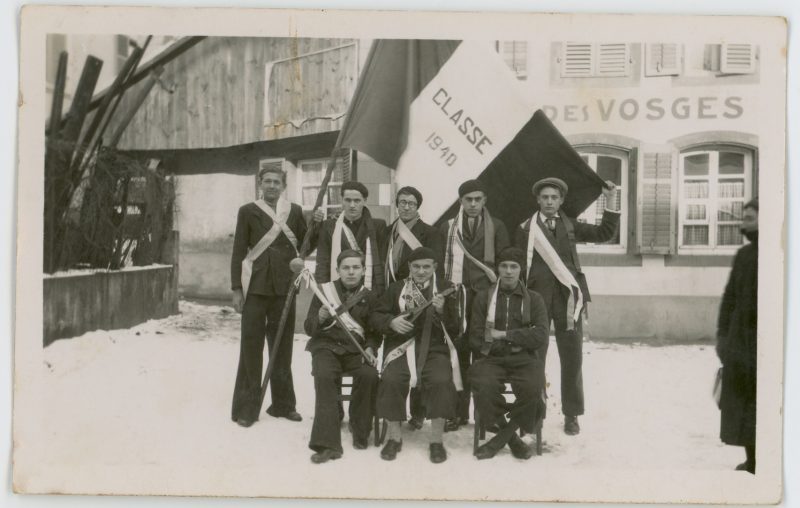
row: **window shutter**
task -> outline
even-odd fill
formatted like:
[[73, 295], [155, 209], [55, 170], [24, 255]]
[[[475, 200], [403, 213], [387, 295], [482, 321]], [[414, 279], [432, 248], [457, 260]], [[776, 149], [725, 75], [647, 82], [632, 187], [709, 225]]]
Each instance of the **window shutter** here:
[[565, 42], [563, 49], [561, 71], [562, 77], [580, 77], [591, 76], [593, 72], [593, 45], [590, 43], [585, 43]]
[[643, 147], [641, 169], [639, 173], [638, 212], [639, 254], [668, 254], [675, 251], [674, 233], [673, 229], [675, 208], [673, 204], [675, 196], [673, 191], [674, 159], [672, 151], [669, 147], [656, 147], [649, 149]]
[[724, 43], [721, 45], [720, 62], [720, 72], [726, 74], [751, 74], [755, 72], [755, 47], [750, 44], [734, 44]]
[[353, 167], [353, 151], [346, 148], [342, 148], [336, 153], [337, 159], [342, 160], [342, 182], [350, 181], [356, 179], [354, 174]]
[[628, 44], [622, 43], [614, 43], [602, 44], [597, 44], [597, 50], [596, 75], [602, 77], [607, 77], [628, 76], [628, 63], [630, 59], [629, 48]]
[[675, 43], [657, 43], [646, 45], [645, 59], [646, 63], [645, 68], [645, 76], [653, 76], [680, 75], [680, 70], [681, 58], [679, 45]]
[[285, 159], [281, 158], [271, 158], [267, 159], [263, 159], [259, 161], [259, 166], [258, 170], [255, 175], [255, 190], [256, 200], [261, 198], [259, 187], [260, 182], [259, 179], [259, 174], [262, 169], [269, 167], [273, 168], [277, 168], [285, 172], [284, 167], [284, 163]]

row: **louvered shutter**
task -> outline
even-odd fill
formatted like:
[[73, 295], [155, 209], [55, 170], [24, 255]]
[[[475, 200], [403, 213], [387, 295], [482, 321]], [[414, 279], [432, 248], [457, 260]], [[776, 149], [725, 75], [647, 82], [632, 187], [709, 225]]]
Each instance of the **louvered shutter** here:
[[563, 45], [561, 72], [562, 77], [587, 77], [593, 75], [593, 45], [590, 43], [583, 43], [567, 42]]
[[681, 62], [680, 45], [673, 43], [655, 43], [646, 45], [645, 58], [645, 76], [653, 76], [679, 75]]
[[629, 67], [628, 63], [630, 59], [629, 49], [629, 45], [625, 43], [599, 43], [596, 48], [596, 70], [595, 74], [600, 77], [612, 77], [627, 76]]
[[638, 236], [639, 252], [643, 254], [669, 254], [675, 251], [674, 217], [675, 209], [674, 202], [676, 197], [673, 186], [675, 157], [670, 147], [641, 147], [642, 162], [638, 176]]
[[259, 175], [262, 169], [264, 169], [268, 167], [277, 168], [285, 172], [284, 167], [284, 163], [285, 159], [281, 158], [272, 158], [268, 159], [263, 159], [259, 161], [259, 168], [255, 176], [255, 190], [256, 200], [261, 198], [259, 186], [260, 186]]
[[721, 45], [720, 60], [720, 71], [724, 74], [751, 74], [755, 72], [755, 47], [750, 44], [736, 44], [724, 43]]

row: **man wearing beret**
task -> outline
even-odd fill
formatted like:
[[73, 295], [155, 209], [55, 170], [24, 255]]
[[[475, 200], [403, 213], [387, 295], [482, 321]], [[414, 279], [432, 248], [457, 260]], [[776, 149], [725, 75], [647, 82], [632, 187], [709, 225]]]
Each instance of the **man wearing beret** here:
[[[286, 184], [285, 175], [280, 169], [266, 168], [259, 172], [259, 185], [263, 198], [242, 206], [238, 212], [231, 261], [231, 274], [234, 308], [242, 313], [240, 353], [232, 406], [232, 419], [245, 428], [257, 421], [261, 403], [262, 364], [265, 335], [271, 352], [276, 338], [277, 329], [292, 279], [292, 273], [289, 267], [290, 261], [298, 255], [297, 249], [303, 241], [307, 228], [300, 206], [287, 201], [281, 197]], [[292, 421], [302, 421], [297, 411], [291, 368], [294, 326], [285, 326], [271, 379], [271, 404], [266, 413], [274, 417], [284, 417]], [[296, 306], [292, 303], [286, 322], [294, 323]]]
[[366, 269], [364, 283], [365, 287], [379, 294], [385, 289], [385, 278], [383, 260], [385, 256], [383, 240], [386, 236], [386, 223], [381, 219], [372, 218], [369, 209], [365, 206], [369, 191], [361, 182], [349, 181], [341, 184], [342, 212], [337, 219], [328, 219], [323, 222], [318, 236], [315, 278], [321, 283], [338, 279], [336, 271], [336, 259], [343, 250], [352, 249], [361, 252], [365, 257]]
[[[583, 306], [590, 298], [587, 285], [581, 269], [575, 243], [582, 242], [602, 243], [613, 238], [619, 223], [620, 212], [606, 208], [600, 225], [582, 223], [561, 213], [560, 209], [568, 192], [567, 184], [559, 178], [546, 178], [536, 182], [532, 188], [539, 210], [516, 231], [515, 244], [526, 252], [526, 271], [527, 287], [543, 296], [549, 318], [554, 324], [561, 369], [561, 389], [562, 411], [565, 416], [565, 432], [569, 435], [577, 435], [580, 431], [577, 417], [584, 413], [584, 399], [582, 373], [582, 331], [581, 322]], [[602, 191], [607, 203], [611, 203], [616, 187], [609, 180]]]
[[410, 276], [405, 279], [393, 282], [379, 300], [369, 320], [370, 327], [385, 336], [383, 370], [377, 398], [377, 415], [387, 421], [387, 441], [380, 455], [385, 460], [393, 460], [402, 447], [401, 422], [406, 420], [406, 400], [410, 387], [420, 386], [426, 418], [431, 419], [431, 434], [429, 446], [430, 460], [434, 463], [444, 462], [447, 457], [442, 438], [445, 420], [455, 416], [458, 390], [463, 389], [459, 370], [452, 368], [459, 362], [452, 339], [459, 330], [458, 303], [451, 293], [455, 290], [451, 284], [436, 277], [436, 255], [430, 248], [420, 247], [410, 253], [408, 260]]
[[[387, 246], [385, 268], [387, 286], [393, 282], [404, 279], [408, 277], [408, 264], [405, 260], [413, 250], [423, 246], [428, 247], [436, 253], [440, 252], [440, 238], [438, 230], [422, 221], [419, 215], [419, 210], [423, 201], [423, 197], [417, 188], [407, 186], [398, 190], [396, 197], [396, 204], [398, 217], [389, 227], [383, 243]], [[408, 421], [412, 429], [420, 429], [424, 420], [424, 411], [421, 405], [421, 399], [417, 389], [412, 389], [410, 396], [411, 419]]]
[[[497, 434], [475, 452], [478, 459], [489, 459], [507, 444], [515, 458], [529, 459], [533, 453], [515, 432], [520, 428], [532, 434], [535, 420], [542, 409], [541, 393], [544, 385], [544, 356], [549, 336], [549, 323], [545, 303], [539, 294], [525, 287], [520, 278], [526, 255], [521, 249], [510, 247], [500, 253], [497, 259], [499, 279], [495, 285], [476, 294], [472, 310], [469, 340], [476, 359], [468, 372], [481, 420], [487, 426], [499, 426]], [[503, 395], [504, 381], [510, 381], [516, 400], [509, 410]], [[510, 418], [506, 422], [506, 412]]]
[[498, 219], [492, 217], [486, 206], [487, 194], [483, 183], [478, 180], [468, 180], [458, 188], [460, 207], [457, 215], [441, 226], [441, 232], [444, 250], [443, 260], [444, 266], [444, 278], [456, 285], [461, 284], [460, 307], [462, 314], [462, 324], [461, 331], [463, 338], [459, 343], [459, 360], [462, 377], [466, 378], [465, 390], [460, 394], [457, 417], [447, 423], [446, 430], [457, 430], [459, 426], [467, 424], [469, 417], [470, 389], [466, 374], [470, 365], [471, 353], [467, 342], [472, 302], [477, 292], [487, 289], [496, 282], [495, 265], [495, 255], [510, 245], [509, 237], [505, 225]]
[[[312, 374], [314, 378], [315, 398], [315, 412], [309, 447], [315, 452], [311, 457], [312, 463], [322, 463], [340, 458], [343, 452], [341, 441], [340, 422], [338, 403], [339, 385], [343, 374], [353, 376], [353, 385], [349, 407], [349, 418], [353, 439], [353, 447], [357, 449], [367, 449], [378, 382], [378, 373], [374, 366], [374, 356], [382, 339], [367, 326], [367, 320], [374, 306], [375, 294], [363, 287], [364, 257], [360, 252], [350, 249], [341, 252], [337, 259], [338, 280], [321, 284], [319, 292], [312, 301], [305, 322], [305, 330], [310, 338], [305, 349], [312, 354]], [[354, 338], [373, 361], [367, 363], [353, 340]], [[331, 314], [330, 308], [340, 311], [340, 320], [336, 320]]]

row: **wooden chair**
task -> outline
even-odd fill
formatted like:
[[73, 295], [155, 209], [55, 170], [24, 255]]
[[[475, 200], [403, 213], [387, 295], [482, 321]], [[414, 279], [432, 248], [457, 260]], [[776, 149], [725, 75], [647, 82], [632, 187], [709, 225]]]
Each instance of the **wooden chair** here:
[[[343, 402], [348, 402], [353, 398], [351, 394], [354, 380], [352, 375], [343, 375], [341, 379], [340, 392], [338, 399], [340, 403]], [[383, 439], [380, 431], [381, 431], [379, 419], [374, 413], [374, 407], [373, 410], [373, 424], [374, 444], [376, 447], [380, 445]], [[345, 388], [349, 389], [345, 392]], [[385, 436], [385, 429], [383, 433]]]
[[[542, 455], [542, 428], [546, 410], [546, 391], [543, 387], [540, 400], [539, 417], [534, 424], [534, 431], [536, 444], [535, 449], [536, 455]], [[474, 414], [474, 419], [475, 423], [473, 441], [473, 454], [477, 453], [480, 441], [486, 439], [486, 429], [481, 419], [480, 414], [474, 401], [474, 392], [473, 394], [473, 403], [475, 407]], [[504, 384], [503, 396], [507, 398], [509, 396], [513, 397], [513, 391], [509, 382], [505, 381]], [[520, 437], [524, 436], [525, 432], [519, 428]]]

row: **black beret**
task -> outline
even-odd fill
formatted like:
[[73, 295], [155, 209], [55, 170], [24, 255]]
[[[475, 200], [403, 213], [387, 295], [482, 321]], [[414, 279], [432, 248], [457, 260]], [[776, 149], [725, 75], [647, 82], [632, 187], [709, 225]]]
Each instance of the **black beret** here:
[[517, 247], [509, 247], [502, 250], [499, 254], [496, 261], [498, 265], [502, 262], [506, 261], [510, 261], [515, 262], [520, 265], [520, 267], [524, 266], [526, 260], [526, 256], [525, 252], [521, 249]]
[[436, 262], [436, 256], [434, 252], [431, 248], [425, 247], [424, 246], [416, 249], [411, 252], [407, 257], [405, 262], [411, 263], [411, 262], [423, 259], [430, 259]]
[[361, 182], [355, 181], [348, 181], [343, 183], [342, 183], [340, 192], [343, 197], [345, 190], [353, 190], [357, 191], [362, 194], [362, 195], [365, 200], [368, 196], [368, 191], [366, 187]]
[[467, 194], [478, 191], [482, 192], [485, 196], [487, 193], [485, 187], [482, 182], [476, 179], [466, 181], [459, 186], [458, 193], [460, 198]]
[[568, 187], [566, 183], [562, 180], [554, 177], [550, 177], [539, 180], [535, 182], [533, 186], [532, 191], [535, 196], [538, 196], [540, 189], [544, 187], [554, 187], [559, 189], [563, 198], [568, 193]]
[[421, 206], [423, 200], [422, 195], [416, 188], [409, 186], [405, 186], [398, 190], [396, 196], [396, 203], [398, 198], [401, 194], [406, 195], [411, 195], [415, 197], [417, 201], [417, 207]]

